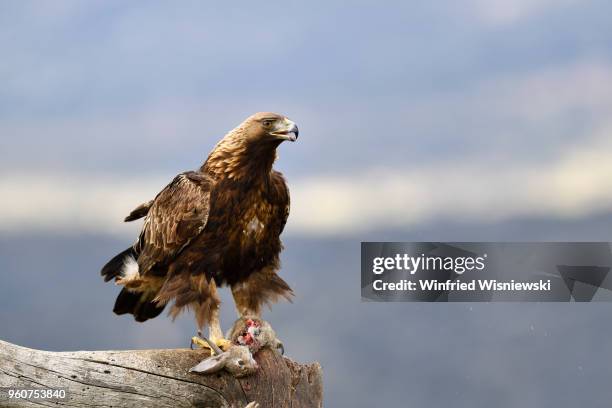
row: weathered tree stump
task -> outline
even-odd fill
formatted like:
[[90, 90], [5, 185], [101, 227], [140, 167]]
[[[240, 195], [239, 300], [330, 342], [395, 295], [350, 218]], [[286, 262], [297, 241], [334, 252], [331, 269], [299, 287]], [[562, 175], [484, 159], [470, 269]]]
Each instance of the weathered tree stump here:
[[[37, 407], [44, 406], [85, 407], [197, 407], [216, 408], [223, 407], [242, 408], [252, 401], [258, 402], [261, 408], [272, 407], [317, 408], [322, 406], [322, 370], [318, 363], [301, 365], [268, 349], [261, 350], [255, 357], [259, 365], [258, 373], [238, 380], [225, 372], [209, 375], [204, 375], [187, 372], [190, 368], [209, 355], [208, 351], [183, 349], [167, 350], [98, 351], [52, 352], [30, 349], [0, 341], [0, 389], [0, 407]], [[62, 399], [8, 399], [8, 389], [64, 389], [66, 396]]]

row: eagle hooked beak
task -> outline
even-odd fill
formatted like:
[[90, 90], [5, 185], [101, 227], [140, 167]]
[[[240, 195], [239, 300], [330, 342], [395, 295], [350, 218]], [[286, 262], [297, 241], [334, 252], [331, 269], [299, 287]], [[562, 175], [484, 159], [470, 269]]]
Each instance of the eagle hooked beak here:
[[273, 132], [270, 133], [280, 139], [292, 141], [293, 142], [297, 140], [299, 135], [299, 130], [296, 124], [292, 121], [286, 118], [282, 123], [282, 125]]

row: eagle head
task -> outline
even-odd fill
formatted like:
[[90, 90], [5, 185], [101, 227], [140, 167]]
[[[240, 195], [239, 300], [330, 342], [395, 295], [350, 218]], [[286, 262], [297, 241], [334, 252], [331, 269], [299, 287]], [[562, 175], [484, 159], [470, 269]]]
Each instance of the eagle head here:
[[245, 131], [244, 135], [251, 140], [256, 141], [272, 141], [281, 142], [287, 140], [293, 142], [297, 140], [299, 133], [297, 125], [285, 116], [279, 114], [268, 112], [260, 112], [251, 116], [244, 121], [240, 127]]

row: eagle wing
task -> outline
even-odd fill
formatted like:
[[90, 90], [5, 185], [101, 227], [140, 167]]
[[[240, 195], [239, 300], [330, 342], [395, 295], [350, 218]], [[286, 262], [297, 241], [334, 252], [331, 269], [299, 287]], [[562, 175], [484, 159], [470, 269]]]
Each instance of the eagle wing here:
[[279, 171], [273, 171], [271, 179], [271, 194], [272, 202], [277, 206], [279, 213], [278, 222], [280, 223], [279, 234], [284, 230], [290, 211], [290, 199], [289, 190], [284, 176]]
[[124, 222], [130, 222], [141, 218], [147, 215], [150, 209], [154, 202], [154, 200], [151, 200], [147, 202], [142, 204], [137, 207], [126, 217], [125, 216]]
[[150, 207], [139, 239], [135, 245], [138, 253], [138, 262], [141, 275], [145, 274], [158, 264], [166, 264], [170, 261], [197, 236], [204, 230], [208, 219], [210, 207], [210, 195], [213, 183], [212, 179], [203, 173], [195, 172], [187, 172], [179, 175], [157, 195]]

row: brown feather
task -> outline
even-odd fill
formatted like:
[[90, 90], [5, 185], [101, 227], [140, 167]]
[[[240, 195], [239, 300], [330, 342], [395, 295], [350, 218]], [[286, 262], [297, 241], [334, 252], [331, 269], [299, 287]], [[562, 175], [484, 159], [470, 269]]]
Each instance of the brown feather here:
[[[194, 309], [199, 327], [206, 324], [220, 303], [215, 287], [227, 284], [232, 287], [238, 308], [259, 310], [263, 304], [270, 304], [281, 298], [291, 299], [292, 292], [288, 284], [276, 274], [280, 267], [279, 257], [282, 247], [280, 236], [288, 218], [290, 201], [288, 188], [282, 174], [272, 169], [276, 156], [276, 149], [281, 142], [278, 138], [272, 138], [262, 124], [263, 119], [284, 120], [282, 116], [270, 113], [261, 113], [251, 117], [225, 136], [215, 147], [199, 170], [180, 174], [158, 194], [155, 199], [136, 208], [125, 220], [131, 220], [146, 216], [141, 234], [133, 249], [139, 267], [138, 286], [130, 289], [154, 294], [155, 306], [160, 307], [172, 302], [170, 315], [175, 317], [185, 308]], [[149, 313], [158, 311], [152, 308]]]
[[142, 204], [137, 207], [126, 217], [125, 216], [124, 222], [128, 222], [136, 220], [141, 218], [147, 215], [149, 210], [152, 205], [154, 201], [155, 200], [151, 200], [147, 202]]

